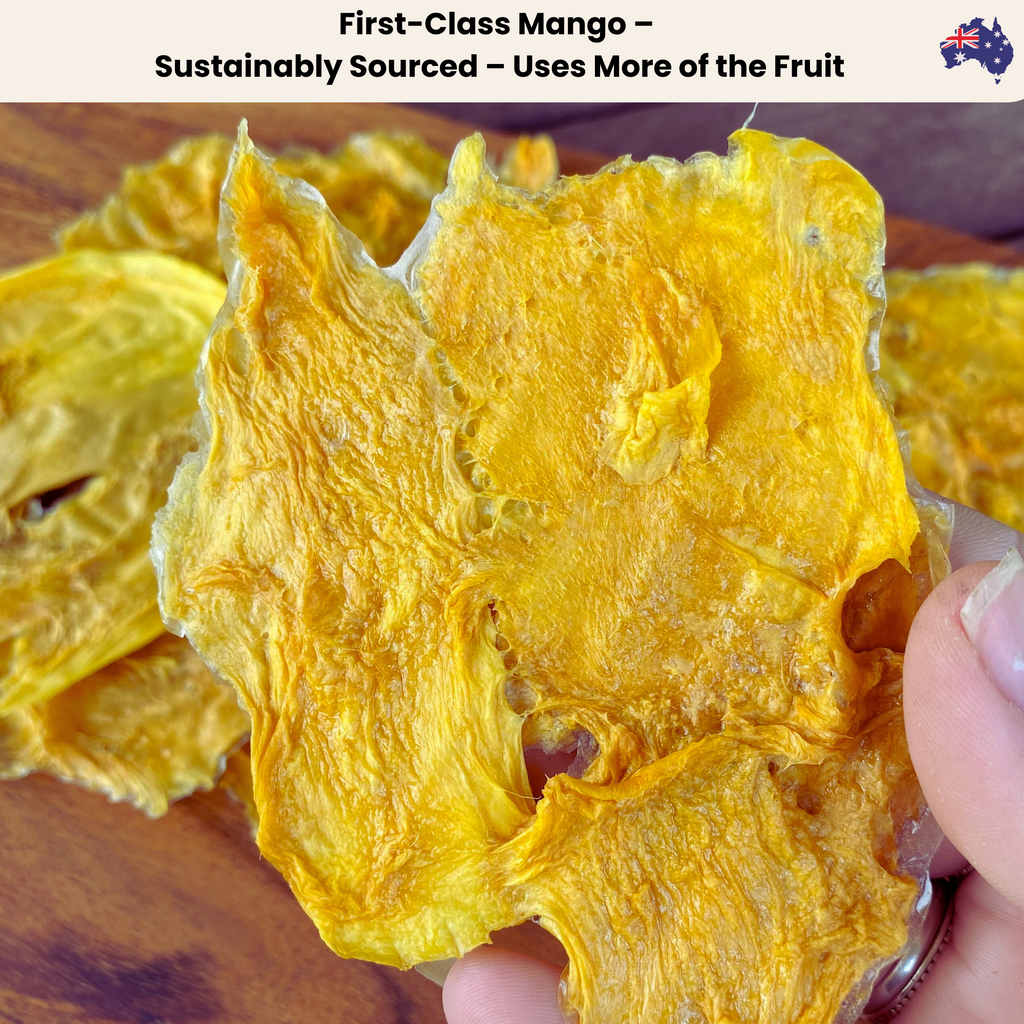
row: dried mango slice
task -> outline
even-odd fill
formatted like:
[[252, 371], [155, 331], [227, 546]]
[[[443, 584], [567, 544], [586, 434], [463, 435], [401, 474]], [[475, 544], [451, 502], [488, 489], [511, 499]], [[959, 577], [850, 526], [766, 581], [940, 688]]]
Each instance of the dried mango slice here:
[[0, 717], [0, 778], [15, 778], [39, 770], [107, 794], [112, 800], [126, 800], [155, 817], [166, 813], [169, 802], [199, 789], [210, 789], [220, 773], [225, 753], [237, 745], [250, 727], [232, 688], [218, 682], [187, 643], [166, 633], [141, 650], [119, 660], [41, 704]]
[[[911, 771], [904, 747], [883, 745], [897, 767], [861, 748], [888, 733], [871, 700], [899, 658], [884, 650], [851, 651], [842, 638], [843, 600], [860, 577], [893, 559], [906, 569], [918, 527], [893, 427], [867, 373], [864, 354], [881, 313], [882, 210], [877, 196], [854, 170], [818, 146], [747, 131], [734, 135], [728, 157], [618, 162], [592, 177], [567, 179], [535, 197], [495, 182], [478, 137], [459, 146], [431, 224], [392, 274], [379, 271], [311, 191], [279, 177], [242, 134], [222, 199], [232, 285], [200, 368], [206, 414], [200, 451], [184, 459], [153, 533], [164, 615], [237, 690], [253, 721], [251, 748], [259, 842], [336, 952], [402, 966], [458, 954], [534, 914], [565, 941], [572, 960], [570, 999], [582, 1022], [678, 1020], [684, 1007], [730, 1021], [730, 1005], [766, 1023], [829, 1021], [865, 967], [899, 950], [916, 888], [881, 851], [895, 849], [889, 799]], [[552, 781], [535, 809], [522, 756], [522, 741], [583, 748], [579, 780]], [[726, 964], [720, 930], [739, 923]]]
[[223, 283], [194, 265], [161, 254], [119, 254], [83, 252], [20, 268], [0, 277], [0, 714], [38, 703], [163, 634], [148, 546], [153, 514], [163, 503], [178, 460], [194, 444], [190, 427], [198, 405], [193, 373], [204, 340], [225, 293]]
[[535, 136], [520, 136], [505, 152], [498, 170], [498, 178], [500, 182], [532, 192], [538, 192], [555, 182], [559, 174], [559, 164], [555, 145], [551, 137], [543, 134]]
[[222, 274], [217, 242], [217, 221], [220, 190], [231, 153], [231, 141], [220, 135], [212, 134], [184, 140], [173, 147], [163, 159], [152, 164], [126, 167], [118, 191], [108, 197], [98, 209], [84, 213], [60, 232], [60, 248], [66, 252], [88, 249], [118, 251], [136, 249], [147, 249], [166, 253], [198, 264], [214, 274]]
[[888, 308], [881, 332], [881, 373], [891, 388], [897, 418], [909, 434], [914, 472], [923, 485], [979, 510], [1019, 530], [1024, 530], [1024, 270], [1006, 270], [981, 263], [937, 268], [924, 273], [900, 270], [886, 274]]
[[[224, 136], [212, 134], [181, 141], [159, 162], [126, 168], [119, 191], [108, 198], [99, 209], [87, 212], [63, 230], [59, 239], [65, 252], [86, 248], [117, 250], [144, 248], [165, 252], [197, 263], [214, 273], [223, 275], [217, 240], [220, 191], [233, 144]], [[283, 153], [274, 163], [280, 173], [307, 181], [320, 192], [339, 221], [361, 239], [372, 258], [382, 267], [396, 262], [428, 217], [432, 198], [444, 188], [448, 160], [413, 133], [372, 132], [353, 135], [348, 142], [329, 157], [312, 150], [296, 148]], [[503, 179], [513, 186], [537, 190], [557, 177], [558, 165], [553, 143], [547, 136], [523, 137], [511, 146], [502, 169]]]
[[[147, 535], [178, 458], [191, 444], [189, 425], [197, 409], [193, 370], [205, 333], [223, 295], [223, 285], [199, 269], [166, 256], [83, 253], [16, 271], [0, 281], [0, 377], [5, 389], [0, 434], [8, 443], [0, 477], [5, 493], [6, 542], [0, 549], [0, 626], [10, 667], [0, 689], [9, 709], [0, 719], [0, 777], [10, 778], [41, 770], [133, 803], [155, 817], [166, 812], [168, 801], [213, 784], [224, 756], [249, 729], [232, 690], [217, 682], [190, 646], [164, 633], [155, 606], [155, 582], [147, 556]], [[107, 662], [157, 636], [137, 653]], [[62, 476], [73, 478], [74, 486], [53, 486]]]

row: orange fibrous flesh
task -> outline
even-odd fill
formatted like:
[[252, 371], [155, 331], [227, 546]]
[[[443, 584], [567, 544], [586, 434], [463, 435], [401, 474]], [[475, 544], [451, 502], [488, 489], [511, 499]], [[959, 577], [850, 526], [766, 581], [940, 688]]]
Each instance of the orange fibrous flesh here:
[[[153, 512], [163, 501], [177, 461], [191, 443], [189, 425], [196, 410], [193, 371], [207, 328], [223, 298], [223, 286], [195, 267], [158, 255], [115, 255], [120, 250], [154, 249], [223, 274], [217, 246], [219, 195], [233, 145], [227, 137], [212, 134], [180, 141], [160, 162], [126, 168], [119, 191], [64, 229], [60, 243], [71, 255], [15, 271], [0, 280], [0, 425], [9, 453], [0, 470], [0, 490], [10, 497], [0, 518], [0, 578], [7, 582], [0, 606], [0, 652], [6, 652], [7, 671], [0, 676], [0, 779], [41, 770], [135, 804], [153, 816], [166, 812], [169, 801], [213, 784], [225, 757], [249, 728], [233, 697], [182, 641], [162, 635], [147, 547]], [[312, 183], [379, 262], [394, 262], [423, 224], [433, 196], [443, 188], [447, 159], [412, 133], [356, 134], [330, 156], [296, 147], [276, 158], [277, 171]], [[557, 176], [557, 160], [551, 139], [523, 137], [507, 149], [502, 179], [520, 187], [540, 188]], [[236, 751], [228, 760], [225, 787], [237, 793], [253, 817], [248, 752]]]
[[[249, 716], [258, 841], [336, 952], [402, 966], [464, 953], [499, 929], [537, 915], [570, 952], [568, 1002], [583, 1021], [827, 1022], [869, 967], [900, 950], [917, 885], [896, 866], [894, 797], [913, 785], [899, 718], [899, 654], [885, 647], [852, 651], [843, 637], [843, 602], [859, 578], [890, 562], [908, 569], [918, 528], [892, 423], [867, 371], [864, 355], [882, 312], [880, 199], [852, 168], [814, 143], [739, 131], [726, 157], [619, 162], [532, 195], [496, 183], [478, 137], [461, 143], [430, 221], [392, 274], [378, 270], [315, 194], [284, 180], [241, 134], [222, 201], [229, 293], [201, 365], [205, 426], [200, 450], [182, 463], [153, 538], [164, 615], [238, 691]], [[522, 760], [523, 737], [552, 751], [586, 739], [582, 776], [552, 779], [535, 807]]]

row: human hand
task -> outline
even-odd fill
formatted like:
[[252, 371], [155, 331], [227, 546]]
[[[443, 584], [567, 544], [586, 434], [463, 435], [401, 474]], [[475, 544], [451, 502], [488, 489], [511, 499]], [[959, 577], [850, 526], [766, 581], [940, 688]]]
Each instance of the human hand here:
[[[1024, 536], [978, 513], [958, 506], [950, 558], [954, 572], [930, 595], [913, 623], [905, 661], [905, 718], [911, 754], [929, 805], [948, 838], [931, 864], [933, 878], [955, 873], [970, 863], [977, 869], [957, 889], [952, 937], [923, 984], [898, 1017], [900, 1024], [1022, 1024], [1024, 1020], [1024, 874], [1018, 862], [1024, 849], [1024, 570], [1002, 572], [1010, 580], [980, 617], [973, 644], [959, 616], [965, 601], [1011, 547], [1024, 555]], [[565, 1024], [558, 998], [561, 968], [505, 950], [484, 946], [456, 963], [446, 978], [443, 995], [448, 1024]]]

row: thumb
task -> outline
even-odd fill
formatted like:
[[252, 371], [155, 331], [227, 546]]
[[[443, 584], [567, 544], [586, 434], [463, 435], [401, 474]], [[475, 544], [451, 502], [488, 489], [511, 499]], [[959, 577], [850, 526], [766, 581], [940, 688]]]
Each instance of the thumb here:
[[916, 617], [908, 640], [904, 672], [906, 728], [911, 755], [924, 792], [940, 826], [953, 843], [1001, 894], [1024, 910], [1024, 876], [1017, 862], [1024, 838], [1024, 560], [1012, 549], [998, 566], [983, 562], [958, 570], [933, 591]]
[[[957, 893], [951, 944], [935, 964], [929, 979], [901, 1016], [909, 1024], [942, 1024], [975, 1020], [995, 1024], [1020, 1021], [1024, 998], [1024, 876], [1018, 863], [1024, 842], [1024, 565], [1015, 549], [999, 563], [970, 564], [954, 573], [931, 594], [914, 620], [907, 646], [904, 683], [906, 728], [911, 754], [926, 798], [944, 832], [977, 869]], [[1021, 543], [1016, 533], [1010, 543]]]

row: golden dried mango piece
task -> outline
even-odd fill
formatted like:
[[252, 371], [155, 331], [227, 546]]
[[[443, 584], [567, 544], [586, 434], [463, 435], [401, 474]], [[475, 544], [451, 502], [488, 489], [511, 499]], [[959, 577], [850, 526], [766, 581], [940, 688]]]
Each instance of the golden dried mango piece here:
[[555, 182], [559, 175], [559, 164], [555, 145], [550, 136], [542, 134], [535, 136], [520, 136], [505, 152], [498, 170], [498, 178], [500, 182], [532, 192], [538, 192]]
[[923, 485], [1020, 530], [1024, 530], [1024, 270], [1008, 270], [983, 264], [964, 264], [920, 272], [897, 270], [886, 274], [888, 309], [881, 328], [881, 373], [891, 388], [898, 421], [909, 432], [913, 470]]
[[166, 253], [198, 264], [214, 274], [222, 274], [217, 238], [217, 222], [220, 190], [231, 154], [231, 141], [224, 136], [211, 134], [184, 140], [173, 147], [163, 159], [152, 164], [126, 167], [118, 192], [109, 196], [98, 209], [86, 212], [62, 230], [59, 239], [61, 249], [66, 252], [88, 249], [118, 251], [136, 249], [147, 249]]
[[211, 789], [221, 770], [224, 754], [238, 744], [249, 728], [247, 718], [239, 707], [233, 689], [218, 682], [187, 643], [166, 633], [142, 649], [111, 664], [45, 702], [0, 718], [0, 778], [16, 778], [40, 770], [107, 795], [114, 801], [127, 800], [154, 817], [166, 813], [169, 802], [200, 789]]
[[[895, 656], [884, 650], [851, 651], [842, 638], [842, 603], [859, 578], [892, 559], [907, 569], [918, 528], [893, 427], [867, 373], [864, 353], [881, 314], [882, 209], [878, 197], [857, 173], [818, 145], [741, 131], [725, 157], [617, 162], [592, 177], [566, 179], [536, 196], [501, 186], [487, 169], [479, 137], [459, 146], [431, 228], [391, 273], [376, 269], [310, 190], [278, 176], [242, 134], [223, 196], [222, 227], [232, 259], [229, 295], [200, 367], [206, 414], [200, 451], [184, 459], [153, 533], [164, 615], [237, 690], [253, 721], [251, 748], [259, 842], [336, 952], [402, 966], [458, 954], [534, 914], [565, 940], [572, 959], [570, 997], [584, 1024], [625, 1019], [666, 1022], [691, 1005], [725, 1022], [731, 1006], [771, 1023], [829, 1021], [865, 967], [899, 950], [916, 884], [896, 875], [891, 797], [910, 771], [904, 747], [885, 745], [897, 768], [861, 750], [889, 722], [871, 696], [891, 680]], [[550, 782], [537, 808], [529, 793], [522, 741], [577, 748], [581, 781]], [[842, 814], [798, 805], [828, 800], [843, 777]], [[745, 924], [722, 951], [718, 939], [728, 922]], [[715, 834], [713, 865], [700, 836]], [[751, 986], [730, 996], [734, 976]]]
[[5, 535], [0, 547], [0, 628], [7, 670], [0, 683], [0, 777], [9, 779], [40, 770], [133, 803], [154, 817], [166, 812], [168, 801], [213, 784], [225, 755], [249, 729], [232, 689], [218, 683], [189, 645], [164, 633], [155, 605], [156, 591], [147, 543], [154, 511], [163, 501], [178, 458], [191, 444], [190, 426], [198, 406], [193, 377], [202, 341], [223, 296], [223, 284], [196, 267], [162, 255], [83, 253], [18, 270], [0, 280], [0, 436], [6, 443], [0, 466]]
[[[217, 240], [220, 191], [233, 144], [227, 137], [213, 134], [182, 140], [159, 162], [126, 168], [119, 190], [108, 198], [99, 209], [85, 213], [61, 232], [60, 243], [65, 252], [86, 248], [112, 250], [153, 249], [196, 262], [212, 272], [223, 275]], [[372, 258], [382, 267], [395, 263], [427, 219], [432, 198], [444, 188], [448, 160], [413, 133], [358, 133], [330, 156], [298, 147], [287, 151], [274, 162], [279, 173], [305, 180], [320, 192], [339, 221], [360, 238]], [[508, 184], [536, 191], [557, 177], [558, 165], [553, 142], [546, 136], [522, 137], [509, 148], [501, 173]]]
[[163, 634], [148, 547], [153, 514], [162, 505], [179, 459], [194, 443], [190, 428], [198, 405], [193, 373], [204, 340], [225, 293], [223, 283], [192, 264], [159, 254], [82, 252], [17, 269], [0, 277], [0, 715], [42, 701]]

